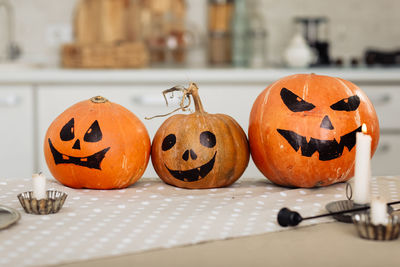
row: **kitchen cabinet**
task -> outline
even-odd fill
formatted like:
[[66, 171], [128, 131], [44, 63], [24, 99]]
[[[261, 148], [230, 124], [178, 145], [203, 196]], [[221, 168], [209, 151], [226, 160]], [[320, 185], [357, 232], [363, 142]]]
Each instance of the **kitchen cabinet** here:
[[31, 86], [8, 85], [0, 85], [0, 131], [0, 160], [1, 164], [0, 175], [0, 179], [3, 177], [30, 177], [34, 169], [36, 155], [35, 150], [34, 107], [33, 109], [33, 90]]
[[379, 144], [371, 163], [372, 173], [373, 175], [386, 176], [394, 176], [400, 174], [400, 160], [398, 154], [400, 150], [400, 133], [398, 134], [381, 134]]
[[400, 150], [400, 121], [399, 117], [400, 113], [400, 93], [400, 86], [364, 86], [363, 89], [373, 104], [377, 113], [380, 125], [380, 139], [378, 147], [372, 160], [372, 175], [398, 175], [400, 172], [400, 167], [398, 155], [397, 155]]
[[366, 86], [362, 87], [365, 92], [373, 104], [378, 115], [379, 120], [380, 128], [383, 132], [390, 130], [399, 131], [400, 135], [400, 121], [399, 117], [400, 113], [400, 85], [398, 86]]

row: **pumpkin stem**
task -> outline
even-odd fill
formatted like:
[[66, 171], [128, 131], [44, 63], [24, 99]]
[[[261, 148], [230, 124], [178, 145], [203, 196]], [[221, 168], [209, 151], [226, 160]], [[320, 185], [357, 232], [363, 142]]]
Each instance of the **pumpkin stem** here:
[[94, 103], [103, 103], [108, 102], [108, 99], [105, 98], [101, 96], [96, 96], [89, 99]]
[[[157, 115], [150, 117], [145, 117], [146, 121], [157, 117], [164, 117], [169, 115], [175, 112], [180, 110], [185, 111], [188, 109], [191, 104], [191, 98], [188, 96], [190, 95], [192, 96], [195, 106], [195, 112], [204, 113], [206, 113], [201, 102], [198, 92], [198, 88], [196, 84], [192, 82], [187, 89], [181, 86], [175, 86], [162, 92], [167, 105], [168, 107], [168, 102], [166, 96], [166, 94], [176, 92], [174, 91], [179, 91], [183, 93], [183, 95], [180, 103], [180, 107], [179, 107], [172, 111], [166, 114], [161, 115]], [[188, 103], [189, 104], [185, 105], [185, 100], [188, 99]]]
[[200, 97], [198, 93], [198, 88], [197, 84], [192, 82], [187, 90], [189, 92], [186, 94], [190, 94], [192, 96], [194, 103], [195, 107], [195, 111], [201, 113], [205, 113], [202, 103], [200, 99]]

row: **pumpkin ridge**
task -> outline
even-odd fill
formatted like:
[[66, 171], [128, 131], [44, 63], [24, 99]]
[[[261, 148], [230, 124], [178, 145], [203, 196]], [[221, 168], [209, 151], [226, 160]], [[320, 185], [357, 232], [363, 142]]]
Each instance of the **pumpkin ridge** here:
[[333, 77], [336, 81], [346, 88], [346, 92], [350, 95], [352, 94], [352, 91], [346, 83], [341, 79], [337, 77]]
[[[190, 114], [174, 114], [176, 115], [170, 117], [164, 121], [155, 135], [153, 140], [152, 151], [152, 162], [158, 175], [160, 176], [163, 175], [159, 173], [161, 167], [157, 167], [157, 166], [161, 166], [166, 163], [158, 160], [163, 158], [162, 155], [162, 151], [158, 151], [157, 155], [156, 152], [156, 145], [162, 145], [160, 144], [155, 144], [154, 141], [157, 141], [159, 136], [163, 137], [170, 133], [170, 128], [175, 129], [177, 128], [176, 124], [179, 124], [178, 127], [183, 125], [187, 126], [186, 120]], [[170, 177], [165, 178], [168, 183], [173, 185], [173, 182]], [[179, 155], [175, 154], [174, 153], [174, 158], [179, 158]], [[182, 120], [181, 122], [178, 120]], [[179, 167], [181, 167], [180, 164]], [[161, 128], [161, 133], [160, 131]]]
[[[134, 183], [135, 182], [142, 176], [145, 171], [147, 167], [150, 155], [150, 149], [147, 150], [143, 152], [145, 152], [144, 157], [140, 158], [139, 156], [140, 161], [134, 162], [134, 165], [130, 167], [133, 168], [131, 180], [130, 178], [130, 184]], [[124, 107], [119, 105], [118, 107], [123, 116], [125, 116], [128, 121], [129, 121], [137, 127], [137, 125], [141, 125], [144, 132], [146, 130], [145, 126], [141, 120], [134, 114], [132, 112], [128, 113], [126, 112], [122, 112], [122, 110], [127, 109]], [[141, 140], [142, 146], [146, 147], [151, 146], [151, 142], [147, 132], [147, 136], [143, 136]], [[122, 130], [121, 132], [126, 136], [129, 134], [123, 130], [125, 126], [120, 124], [120, 126]], [[137, 158], [137, 154], [140, 154], [140, 152], [136, 151], [133, 156]], [[138, 147], [134, 146], [132, 146], [136, 149]], [[127, 140], [128, 138], [124, 139]]]
[[[133, 170], [129, 170], [130, 176], [127, 182], [125, 183], [130, 184], [135, 181], [134, 180], [137, 174], [135, 172], [134, 174], [135, 167], [137, 172], [141, 169], [137, 169], [136, 166], [126, 166], [128, 165], [126, 162], [127, 157], [126, 156], [127, 150], [131, 149], [130, 143], [128, 147], [126, 140], [127, 140], [126, 136], [127, 132], [123, 131], [124, 128], [121, 120], [118, 120], [114, 122], [118, 124], [117, 125], [114, 129], [118, 129], [119, 134], [122, 141], [118, 149], [123, 151], [121, 157], [121, 162], [118, 162], [118, 164], [121, 164], [121, 169], [124, 170], [131, 169]], [[118, 114], [115, 116], [120, 116], [124, 117], [124, 121], [126, 120], [130, 121], [129, 117], [128, 119], [128, 114], [124, 113], [121, 112], [120, 107], [114, 105], [111, 107], [112, 113]], [[122, 180], [121, 182], [114, 185], [114, 186], [118, 188], [124, 187], [124, 184], [121, 184]], [[137, 165], [141, 166], [141, 163]]]
[[[85, 114], [83, 117], [85, 122], [87, 117], [92, 118], [93, 114], [99, 114], [100, 117], [104, 119], [104, 115], [106, 114], [107, 115], [106, 119], [107, 118], [109, 113], [112, 108], [113, 105], [108, 100], [104, 102], [95, 102], [90, 99], [86, 100], [88, 104], [89, 112], [81, 111]], [[86, 182], [83, 186], [83, 187], [88, 188], [94, 187], [91, 180]], [[97, 180], [97, 184], [94, 186], [99, 186], [99, 185], [104, 183], [104, 181]], [[107, 186], [113, 186], [109, 184], [108, 179], [107, 180]], [[103, 123], [99, 123], [99, 124], [101, 128]], [[108, 120], [104, 123], [109, 123]], [[97, 143], [96, 145], [96, 149], [98, 147]], [[114, 147], [111, 151], [114, 151]], [[105, 155], [106, 158], [109, 155]], [[107, 110], [107, 112], [103, 111]]]
[[[231, 162], [231, 167], [224, 166], [225, 170], [225, 177], [229, 177], [227, 184], [224, 186], [228, 186], [233, 183], [240, 178], [248, 165], [249, 159], [249, 146], [248, 142], [247, 137], [240, 125], [230, 116], [226, 114], [214, 114], [214, 119], [220, 121], [224, 124], [225, 128], [225, 132], [223, 140], [226, 144], [225, 143], [224, 147], [228, 147], [232, 149], [231, 153], [224, 153], [232, 156], [233, 157], [228, 160], [225, 159], [224, 162]], [[240, 148], [245, 149], [241, 154]], [[229, 136], [229, 143], [227, 140], [226, 136]], [[238, 170], [242, 170], [241, 172], [237, 173]], [[224, 132], [222, 129], [220, 132]]]
[[[228, 122], [233, 125], [230, 127], [240, 129], [240, 131], [233, 132], [232, 136], [233, 140], [239, 140], [235, 142], [234, 141], [236, 152], [235, 154], [238, 162], [240, 158], [244, 157], [244, 161], [243, 163], [244, 167], [241, 173], [238, 174], [240, 178], [243, 174], [248, 165], [250, 157], [249, 145], [248, 140], [246, 134], [243, 130], [239, 123], [238, 123], [230, 116], [226, 115], [225, 117]], [[245, 148], [244, 152], [240, 153], [238, 149], [238, 142], [242, 142], [242, 146], [246, 147]], [[235, 173], [241, 167], [236, 164], [234, 170], [235, 168]]]
[[[350, 94], [348, 95], [352, 94], [352, 90], [349, 87], [344, 81], [339, 78], [335, 77], [336, 80], [343, 86], [347, 89], [346, 91]], [[357, 118], [356, 116], [356, 121], [358, 125], [362, 125], [362, 122], [360, 117], [360, 113], [358, 111], [356, 112]], [[360, 105], [362, 104], [361, 102]]]
[[305, 82], [302, 96], [302, 99], [306, 100], [308, 97], [308, 93], [309, 83], [311, 82], [312, 76], [315, 74], [311, 73], [304, 77], [305, 78]]
[[[217, 118], [221, 121], [222, 121], [225, 126], [226, 131], [224, 140], [224, 142], [228, 144], [223, 147], [230, 147], [233, 149], [233, 153], [228, 153], [226, 154], [232, 155], [237, 160], [229, 160], [228, 162], [232, 163], [231, 164], [231, 166], [227, 168], [228, 170], [232, 169], [234, 174], [235, 172], [235, 166], [239, 157], [238, 154], [236, 143], [233, 138], [231, 131], [231, 126], [227, 120], [224, 116], [218, 116]], [[229, 178], [228, 176], [229, 185], [233, 178], [232, 176], [231, 176]], [[228, 143], [227, 139], [229, 135], [229, 141]]]
[[[276, 82], [266, 88], [264, 92], [263, 91], [259, 97], [260, 97], [260, 101], [256, 101], [254, 105], [260, 112], [260, 114], [256, 115], [255, 120], [263, 122], [264, 121], [265, 113], [264, 115], [265, 109], [261, 109], [261, 106], [265, 105], [268, 103], [272, 89], [273, 88], [278, 85], [278, 81], [276, 81]], [[265, 135], [261, 134], [267, 130], [263, 128], [268, 126], [265, 125], [267, 124], [262, 123], [258, 123], [257, 128], [255, 131], [256, 138], [259, 139], [261, 148], [262, 147], [269, 146], [269, 145], [266, 141], [264, 136]], [[266, 160], [270, 157], [267, 150], [261, 150], [262, 155], [263, 154], [262, 158]], [[264, 173], [267, 171], [263, 168], [259, 168], [263, 165], [261, 164], [256, 164], [262, 173]], [[281, 180], [280, 176], [276, 173], [274, 174], [277, 178], [277, 180]], [[261, 102], [261, 98], [262, 100], [262, 105], [257, 102]], [[280, 182], [284, 183], [283, 181]], [[254, 160], [257, 161], [257, 159]]]
[[[215, 114], [208, 114], [207, 118], [207, 120], [205, 116], [200, 116], [203, 120], [203, 124], [207, 125], [206, 129], [207, 129], [216, 135], [219, 135], [214, 126], [217, 120], [217, 118]], [[218, 169], [214, 166], [213, 170], [212, 168], [211, 174], [212, 178], [210, 182], [220, 187], [219, 180], [218, 174], [222, 171], [220, 169], [222, 165], [221, 164], [219, 159], [222, 157], [219, 155], [219, 156], [216, 160], [217, 164], [214, 165], [218, 166]], [[225, 135], [223, 140], [217, 140], [218, 143], [226, 143], [224, 142], [226, 137]], [[222, 156], [223, 158], [226, 153], [225, 152], [225, 151], [218, 153], [223, 155]], [[225, 147], [225, 145], [222, 146]]]
[[[87, 111], [89, 104], [88, 100], [85, 100], [78, 103], [77, 103], [70, 108], [68, 109], [76, 109], [78, 114], [85, 114], [85, 118], [86, 117], [89, 115]], [[72, 165], [67, 165], [70, 172], [71, 172], [71, 176], [74, 180], [75, 182], [72, 184], [77, 185], [79, 186], [77, 187], [84, 187], [85, 185], [85, 184], [81, 182], [79, 178], [75, 175], [75, 167], [74, 169]], [[79, 139], [80, 137], [78, 136], [77, 138]], [[76, 125], [75, 126], [76, 128]]]
[[[278, 81], [276, 81], [276, 82], [269, 86], [265, 90], [260, 96], [260, 102], [262, 98], [262, 104], [259, 104], [261, 108], [261, 106], [266, 104], [269, 100], [269, 99], [271, 92], [271, 88], [275, 87], [277, 85]], [[261, 146], [266, 146], [266, 142], [264, 139], [264, 135], [260, 134], [264, 131], [264, 124], [262, 123], [260, 123], [257, 128], [256, 134], [259, 139], [261, 143]], [[256, 116], [260, 118], [259, 119], [255, 119], [263, 122], [265, 114], [264, 115], [265, 110], [263, 109], [262, 109], [260, 114]], [[268, 155], [266, 150], [262, 150], [263, 156], [263, 158], [268, 159], [269, 155]], [[265, 170], [261, 171], [264, 172], [264, 171]]]
[[[191, 133], [193, 129], [190, 127], [192, 126], [189, 122], [190, 120], [191, 122], [193, 117], [197, 119], [198, 119], [201, 117], [195, 112], [196, 113], [188, 114], [187, 115], [182, 117], [182, 123], [183, 127], [181, 126], [183, 129], [181, 130], [185, 133]], [[184, 168], [183, 163], [180, 159], [178, 162], [179, 162], [178, 166], [181, 171]], [[182, 156], [177, 149], [175, 156], [176, 158], [181, 159], [182, 157]], [[184, 146], [181, 152], [189, 148]], [[178, 134], [177, 138], [182, 139], [182, 136]], [[179, 148], [179, 144], [182, 144], [182, 142], [178, 142], [180, 143], [177, 145]], [[178, 124], [178, 121], [175, 122]]]

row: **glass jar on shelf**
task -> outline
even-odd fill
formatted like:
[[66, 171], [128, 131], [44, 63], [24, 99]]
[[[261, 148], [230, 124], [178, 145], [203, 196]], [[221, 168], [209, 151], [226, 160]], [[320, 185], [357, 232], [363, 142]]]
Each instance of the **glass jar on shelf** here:
[[234, 4], [233, 0], [208, 0], [208, 60], [211, 65], [224, 65], [231, 64], [232, 60], [232, 33], [231, 24]]
[[262, 14], [259, 12], [260, 8], [260, 0], [249, 0], [249, 31], [248, 35], [249, 45], [249, 67], [256, 68], [260, 68], [265, 67], [267, 63], [266, 56], [267, 51], [266, 47], [267, 43], [266, 41], [267, 35], [265, 20]]
[[193, 34], [187, 27], [184, 20], [185, 8], [186, 8], [183, 0], [176, 0], [174, 1], [165, 1], [162, 7], [155, 4], [153, 6], [158, 8], [153, 8], [151, 16], [151, 23], [150, 32], [147, 41], [151, 53], [151, 61], [153, 65], [179, 65], [185, 63], [187, 50], [191, 45], [193, 38]]
[[247, 7], [246, 0], [235, 0], [234, 5], [234, 14], [232, 20], [232, 26], [233, 38], [232, 42], [233, 46], [232, 51], [232, 59], [234, 67], [247, 67], [249, 62], [249, 37], [250, 29], [248, 12]]

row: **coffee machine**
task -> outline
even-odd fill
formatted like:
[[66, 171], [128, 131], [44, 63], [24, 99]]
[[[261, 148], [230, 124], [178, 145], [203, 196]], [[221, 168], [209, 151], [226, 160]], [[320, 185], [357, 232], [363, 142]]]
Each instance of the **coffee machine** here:
[[328, 19], [325, 17], [296, 17], [294, 20], [296, 24], [298, 24], [302, 27], [303, 31], [303, 35], [309, 46], [314, 49], [316, 56], [316, 60], [313, 66], [326, 66], [331, 64], [331, 61], [329, 53], [328, 30]]

